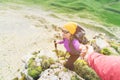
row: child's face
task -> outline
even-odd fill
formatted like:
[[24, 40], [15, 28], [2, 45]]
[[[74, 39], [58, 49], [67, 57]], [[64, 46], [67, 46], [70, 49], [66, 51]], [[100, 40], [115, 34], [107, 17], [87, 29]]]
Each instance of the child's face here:
[[70, 34], [68, 30], [67, 32], [67, 30], [63, 28], [62, 31], [63, 35], [62, 33], [63, 38], [70, 39], [71, 34]]

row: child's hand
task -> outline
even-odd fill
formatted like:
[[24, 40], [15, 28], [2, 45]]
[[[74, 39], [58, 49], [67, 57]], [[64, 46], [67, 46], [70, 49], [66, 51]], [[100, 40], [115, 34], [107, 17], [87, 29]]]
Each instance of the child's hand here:
[[85, 54], [86, 56], [87, 49], [86, 45], [81, 45], [80, 49], [81, 51], [80, 56], [82, 56], [80, 57], [84, 59]]

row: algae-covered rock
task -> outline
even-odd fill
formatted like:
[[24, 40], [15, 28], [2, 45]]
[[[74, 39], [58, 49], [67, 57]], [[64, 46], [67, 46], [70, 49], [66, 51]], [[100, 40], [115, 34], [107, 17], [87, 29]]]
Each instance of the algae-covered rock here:
[[100, 80], [98, 76], [93, 69], [89, 67], [85, 61], [83, 60], [78, 59], [74, 64], [75, 72], [80, 76], [86, 80]]

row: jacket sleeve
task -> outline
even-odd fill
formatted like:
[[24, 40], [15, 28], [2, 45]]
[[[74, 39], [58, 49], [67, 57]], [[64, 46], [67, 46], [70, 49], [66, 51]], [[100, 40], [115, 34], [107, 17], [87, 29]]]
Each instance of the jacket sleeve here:
[[120, 73], [120, 68], [119, 70], [120, 66], [120, 56], [108, 56], [97, 53], [90, 53], [92, 54], [88, 55], [88, 60], [87, 61], [90, 67], [92, 67], [99, 76], [101, 79], [102, 80], [120, 80], [120, 75], [119, 77]]
[[63, 40], [59, 41], [58, 44], [63, 44], [65, 40], [64, 38]]

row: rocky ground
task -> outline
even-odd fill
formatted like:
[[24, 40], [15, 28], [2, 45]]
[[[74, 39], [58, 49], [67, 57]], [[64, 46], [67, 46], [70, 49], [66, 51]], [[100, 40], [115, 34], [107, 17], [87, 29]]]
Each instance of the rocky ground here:
[[[57, 27], [61, 27], [65, 22], [69, 21], [69, 18], [70, 17], [65, 17], [61, 15], [59, 15], [50, 11], [44, 11], [40, 8], [35, 6], [29, 7], [28, 7], [24, 5], [20, 5], [12, 3], [6, 3], [4, 4], [0, 4], [0, 64], [0, 80], [10, 80], [15, 76], [17, 75], [19, 70], [23, 68], [22, 58], [26, 55], [35, 51], [42, 50], [53, 50], [54, 48], [53, 40], [54, 40], [57, 29], [58, 31]], [[91, 38], [96, 32], [85, 28], [85, 29], [87, 32], [87, 34], [91, 34], [92, 35], [87, 36]], [[78, 19], [79, 20], [83, 21], [81, 22], [86, 22], [90, 24], [91, 24], [95, 23], [88, 20]], [[63, 49], [63, 47], [59, 46], [57, 46], [61, 49]], [[74, 19], [70, 19], [70, 20], [74, 21]]]
[[[28, 7], [10, 4], [3, 4], [1, 5], [0, 6], [0, 60], [1, 64], [0, 65], [0, 80], [11, 80], [12, 77], [16, 75], [18, 68], [19, 70], [22, 66], [21, 58], [28, 53], [31, 52], [42, 49], [45, 49], [50, 50], [54, 48], [54, 46], [52, 42], [53, 35], [54, 33], [51, 26], [52, 26], [52, 23], [50, 21], [52, 21], [52, 18], [51, 18], [46, 19], [49, 13], [48, 11], [47, 13], [42, 11], [38, 8], [39, 9], [33, 8], [28, 8]], [[58, 20], [53, 20], [56, 21]], [[48, 28], [49, 26], [49, 30]], [[49, 21], [48, 20], [49, 19]]]

